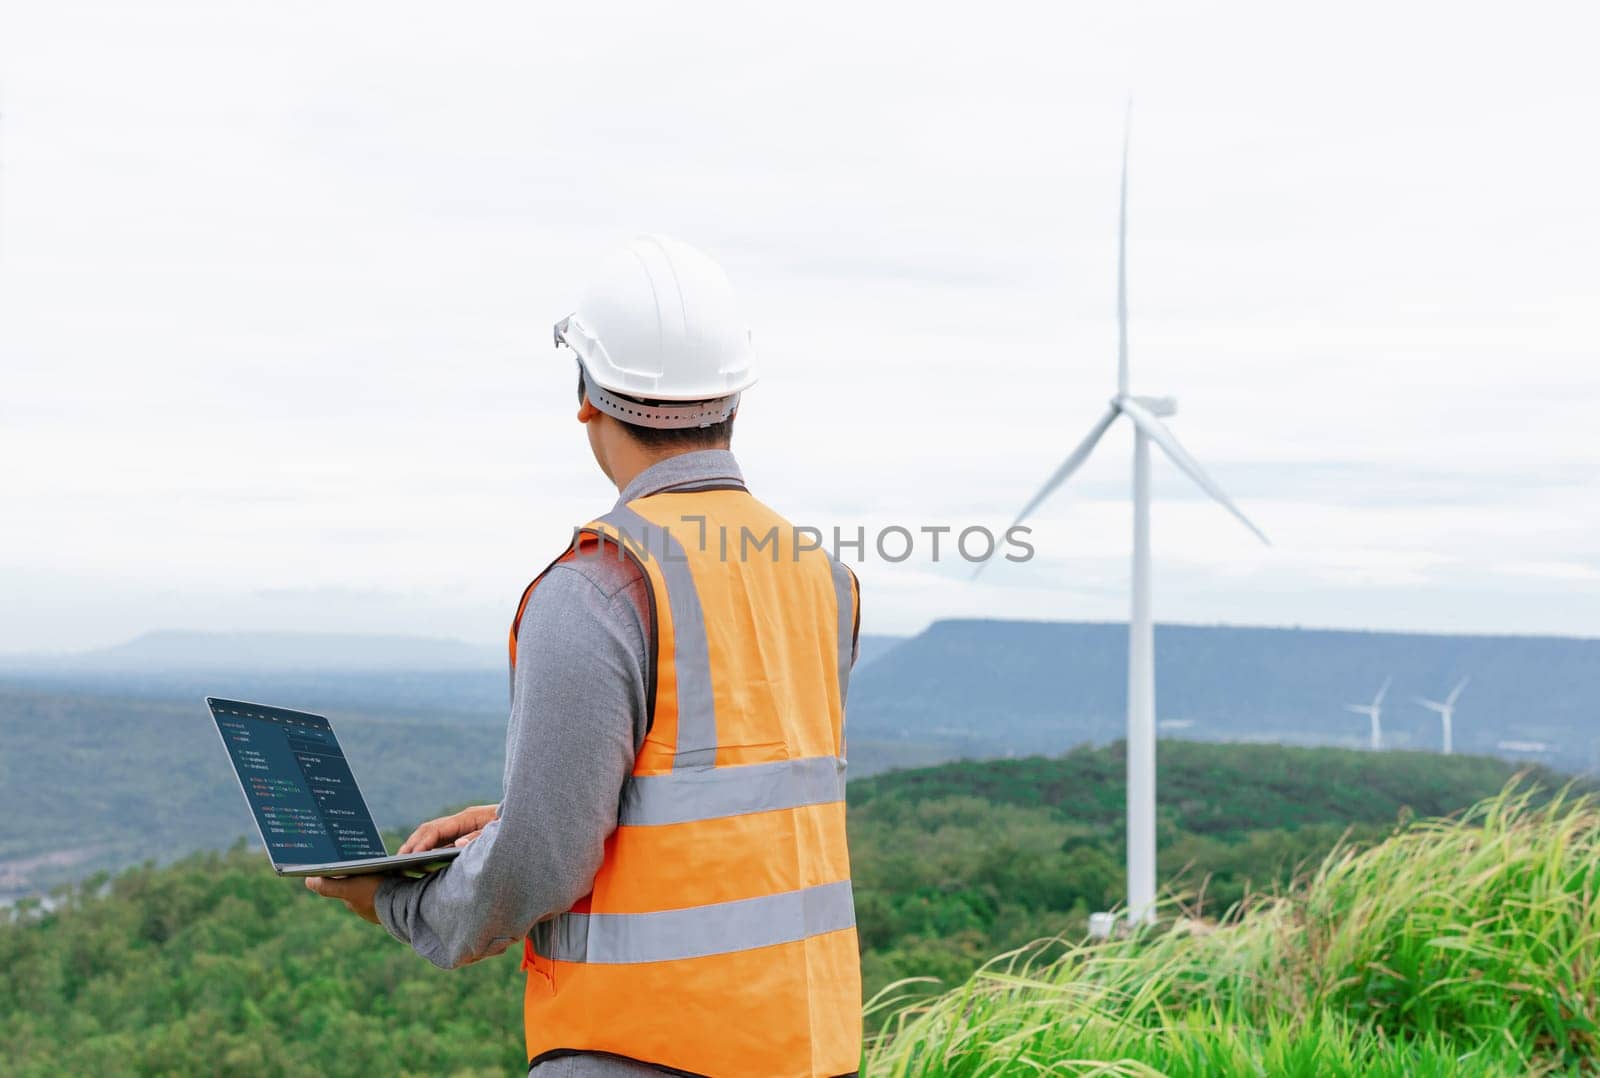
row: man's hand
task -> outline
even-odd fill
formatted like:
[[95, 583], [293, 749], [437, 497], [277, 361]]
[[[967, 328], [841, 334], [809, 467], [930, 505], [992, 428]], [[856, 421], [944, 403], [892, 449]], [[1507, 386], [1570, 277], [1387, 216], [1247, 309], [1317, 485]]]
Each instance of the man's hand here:
[[451, 844], [463, 846], [478, 837], [484, 827], [497, 817], [498, 805], [485, 805], [467, 808], [453, 815], [436, 819], [420, 825], [400, 847], [398, 853], [402, 855], [414, 852], [437, 849]]
[[316, 894], [343, 901], [349, 910], [366, 920], [375, 924], [380, 922], [375, 910], [374, 897], [383, 877], [376, 874], [343, 878], [323, 877], [306, 877], [306, 886]]

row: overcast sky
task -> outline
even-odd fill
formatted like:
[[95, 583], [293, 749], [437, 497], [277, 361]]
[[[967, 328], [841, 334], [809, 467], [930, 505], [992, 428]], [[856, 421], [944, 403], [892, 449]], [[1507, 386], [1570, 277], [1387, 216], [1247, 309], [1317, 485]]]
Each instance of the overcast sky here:
[[[572, 417], [572, 359], [550, 347], [550, 324], [571, 309], [594, 260], [641, 230], [679, 235], [721, 259], [747, 302], [762, 366], [734, 443], [755, 493], [794, 519], [822, 527], [1005, 524], [1097, 416], [1113, 389], [1116, 185], [1123, 96], [1134, 92], [1130, 258], [1134, 390], [1179, 398], [1173, 429], [1276, 543], [1268, 550], [1159, 461], [1154, 520], [1157, 617], [1192, 622], [1600, 634], [1600, 228], [1594, 16], [1583, 6], [1305, 5], [951, 5], [105, 4], [0, 2], [0, 651], [93, 647], [155, 628], [372, 630], [500, 640], [519, 591], [580, 523], [613, 501]], [[994, 568], [974, 585], [963, 563], [862, 564], [866, 631], [911, 633], [941, 615], [1125, 618], [1131, 437], [1121, 427], [1036, 520], [1034, 562]]]

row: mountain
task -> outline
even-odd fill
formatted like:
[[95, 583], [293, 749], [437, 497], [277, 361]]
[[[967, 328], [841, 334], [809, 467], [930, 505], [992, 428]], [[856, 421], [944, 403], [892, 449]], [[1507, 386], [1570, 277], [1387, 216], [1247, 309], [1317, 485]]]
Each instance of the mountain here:
[[[0, 655], [0, 680], [16, 687], [64, 695], [191, 701], [210, 694], [318, 711], [332, 709], [411, 719], [504, 723], [509, 700], [504, 651], [439, 638], [344, 634], [261, 633], [211, 633], [169, 630], [148, 633], [126, 643], [93, 651], [50, 655]], [[859, 640], [858, 672], [909, 638], [902, 635], [863, 634]], [[951, 756], [949, 749], [935, 756], [917, 755], [914, 763]]]
[[282, 632], [207, 632], [180, 630], [152, 631], [120, 645], [82, 652], [47, 656], [7, 655], [2, 668], [43, 671], [158, 672], [187, 671], [337, 671], [341, 672], [498, 669], [505, 661], [496, 651], [449, 639], [411, 636]]
[[858, 650], [855, 670], [859, 671], [889, 652], [910, 637], [879, 634], [860, 634], [858, 638]]
[[[239, 636], [195, 641], [192, 634], [155, 634], [110, 652], [116, 662], [0, 673], [0, 892], [26, 893], [95, 869], [225, 844], [249, 830], [249, 821], [199, 698], [209, 693], [331, 714], [338, 722], [380, 820], [411, 818], [438, 804], [497, 797], [507, 702], [506, 674], [494, 655], [477, 667], [427, 665], [472, 661], [473, 649], [453, 642], [390, 638]], [[1531, 637], [1479, 637], [1163, 625], [1157, 628], [1158, 709], [1164, 739], [1362, 746], [1367, 739], [1366, 719], [1343, 711], [1344, 704], [1368, 699], [1386, 675], [1396, 676], [1383, 723], [1388, 746], [1435, 751], [1438, 720], [1413, 702], [1414, 695], [1440, 696], [1463, 675], [1473, 676], [1455, 717], [1459, 751], [1541, 763], [1572, 773], [1590, 770], [1591, 748], [1600, 736], [1600, 640]], [[938, 622], [911, 639], [865, 636], [848, 703], [851, 776], [954, 759], [1059, 753], [1077, 744], [1108, 744], [1124, 735], [1125, 629], [1115, 624], [961, 620]], [[239, 668], [221, 657], [253, 655], [255, 662], [394, 662], [411, 655], [417, 668]], [[133, 655], [156, 661], [219, 662], [189, 669], [143, 669]]]
[[47, 694], [193, 702], [209, 694], [251, 700], [320, 712], [332, 709], [380, 717], [504, 723], [508, 696], [504, 652], [449, 639], [393, 635], [243, 632], [219, 633], [169, 630], [148, 633], [124, 644], [73, 654], [0, 656], [0, 680], [16, 688]]
[[[1454, 717], [1456, 750], [1538, 760], [1569, 771], [1588, 770], [1600, 738], [1600, 639], [1522, 636], [1464, 636], [1295, 629], [1162, 625], [1156, 628], [1157, 709], [1164, 737], [1362, 746], [1368, 737], [1367, 719], [1344, 711], [1344, 704], [1368, 702], [1386, 677], [1394, 676], [1383, 721], [1386, 746], [1432, 750], [1439, 744], [1438, 719], [1415, 703], [1415, 696], [1441, 698], [1462, 676], [1472, 676]], [[970, 756], [1057, 751], [1082, 742], [1108, 742], [1125, 732], [1126, 627], [1118, 624], [946, 619], [887, 652], [851, 680], [850, 723], [856, 736], [943, 744]]]

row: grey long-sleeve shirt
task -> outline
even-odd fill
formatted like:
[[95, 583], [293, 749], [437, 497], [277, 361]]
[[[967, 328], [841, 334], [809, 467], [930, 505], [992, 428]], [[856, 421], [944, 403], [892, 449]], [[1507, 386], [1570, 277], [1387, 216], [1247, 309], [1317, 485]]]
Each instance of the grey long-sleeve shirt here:
[[[590, 890], [609, 834], [615, 829], [621, 791], [647, 730], [649, 638], [647, 583], [629, 559], [580, 558], [554, 566], [530, 597], [519, 627], [500, 815], [447, 868], [419, 880], [387, 878], [376, 893], [376, 912], [385, 928], [434, 964], [451, 969], [501, 952], [524, 938], [534, 923], [564, 911]], [[621, 503], [680, 485], [743, 478], [731, 452], [718, 450], [687, 453], [657, 463], [638, 475], [621, 494]], [[581, 1078], [639, 1073], [637, 1066], [598, 1056], [578, 1056], [543, 1064], [536, 1070]]]

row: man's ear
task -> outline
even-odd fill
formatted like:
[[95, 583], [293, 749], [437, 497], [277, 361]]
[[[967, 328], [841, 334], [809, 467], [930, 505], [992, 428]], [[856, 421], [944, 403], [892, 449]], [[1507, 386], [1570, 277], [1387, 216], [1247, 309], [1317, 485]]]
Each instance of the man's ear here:
[[576, 417], [579, 422], [586, 424], [604, 414], [592, 404], [586, 395], [581, 403]]

